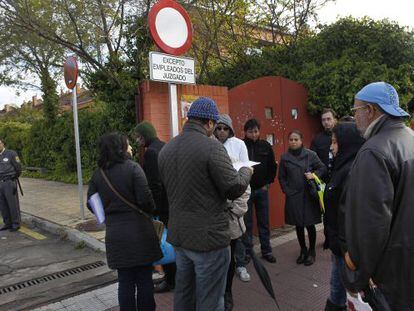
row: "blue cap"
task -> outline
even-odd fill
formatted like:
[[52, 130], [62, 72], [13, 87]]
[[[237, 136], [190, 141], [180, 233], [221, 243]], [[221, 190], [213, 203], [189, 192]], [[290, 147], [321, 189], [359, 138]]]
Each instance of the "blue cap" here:
[[219, 118], [219, 114], [216, 103], [210, 98], [204, 97], [200, 97], [192, 103], [187, 115], [189, 118], [192, 117], [201, 118], [203, 119], [214, 120], [216, 123]]
[[393, 86], [385, 82], [375, 82], [369, 84], [364, 87], [355, 95], [355, 99], [371, 103], [376, 104], [386, 113], [392, 116], [399, 117], [406, 117], [411, 116], [399, 106], [399, 99], [398, 94]]

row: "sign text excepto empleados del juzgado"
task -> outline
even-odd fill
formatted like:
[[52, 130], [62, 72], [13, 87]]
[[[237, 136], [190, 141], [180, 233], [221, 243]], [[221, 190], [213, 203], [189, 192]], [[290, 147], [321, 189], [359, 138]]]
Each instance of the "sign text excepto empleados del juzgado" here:
[[149, 56], [150, 68], [150, 79], [156, 81], [168, 82], [178, 84], [195, 84], [195, 68], [194, 59], [183, 57], [176, 57], [171, 55], [155, 52], [150, 52]]

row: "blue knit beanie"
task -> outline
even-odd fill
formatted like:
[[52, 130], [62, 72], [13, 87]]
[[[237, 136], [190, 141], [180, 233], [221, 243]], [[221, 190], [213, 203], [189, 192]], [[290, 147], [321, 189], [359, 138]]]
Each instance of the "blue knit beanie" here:
[[193, 102], [188, 112], [187, 116], [190, 118], [192, 117], [205, 119], [212, 120], [216, 122], [219, 118], [219, 114], [216, 103], [210, 98], [204, 97], [199, 97], [198, 99]]

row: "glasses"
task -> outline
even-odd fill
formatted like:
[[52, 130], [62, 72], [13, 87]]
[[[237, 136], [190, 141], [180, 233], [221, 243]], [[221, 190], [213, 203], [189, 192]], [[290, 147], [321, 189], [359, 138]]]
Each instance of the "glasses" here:
[[216, 130], [221, 131], [229, 131], [229, 127], [218, 126], [217, 125]]
[[358, 109], [367, 108], [369, 107], [366, 105], [364, 106], [354, 107], [350, 109], [352, 114], [355, 115], [355, 114]]

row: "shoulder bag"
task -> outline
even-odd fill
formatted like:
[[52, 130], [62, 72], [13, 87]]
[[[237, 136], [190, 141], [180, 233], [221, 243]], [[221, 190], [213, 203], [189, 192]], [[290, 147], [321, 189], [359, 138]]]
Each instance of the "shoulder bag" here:
[[141, 209], [137, 206], [129, 201], [124, 197], [115, 189], [111, 183], [102, 168], [100, 171], [103, 177], [107, 184], [113, 192], [120, 199], [128, 206], [134, 210], [148, 218], [150, 220], [151, 220], [155, 230], [155, 232], [157, 236], [159, 241], [161, 241], [165, 225], [160, 221], [152, 218], [152, 216], [148, 214]]

